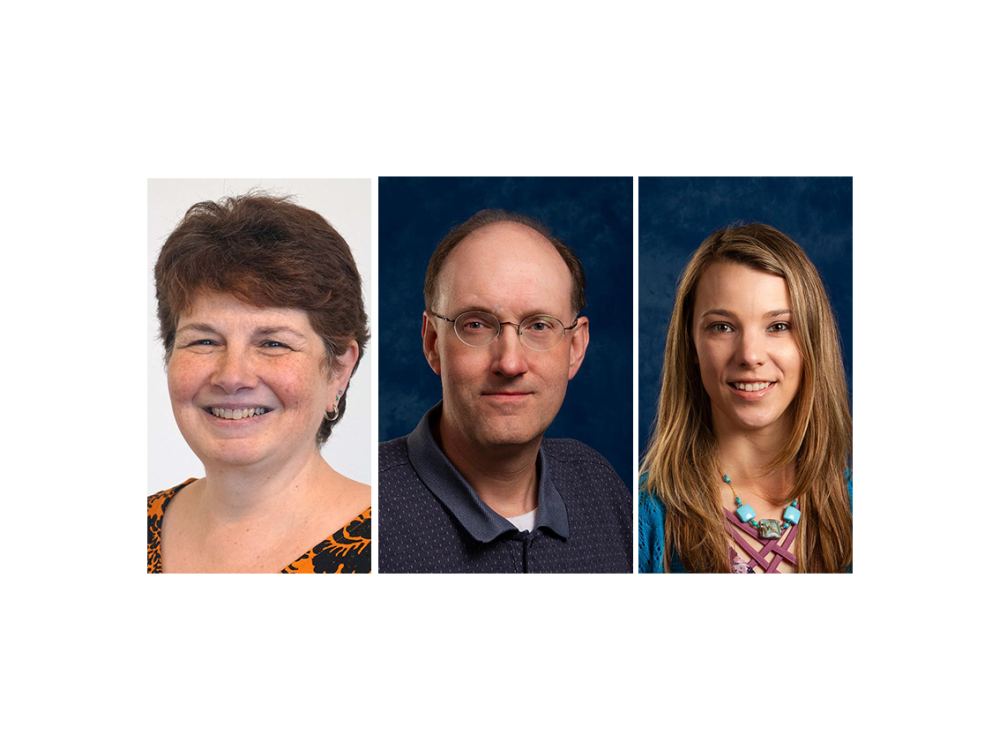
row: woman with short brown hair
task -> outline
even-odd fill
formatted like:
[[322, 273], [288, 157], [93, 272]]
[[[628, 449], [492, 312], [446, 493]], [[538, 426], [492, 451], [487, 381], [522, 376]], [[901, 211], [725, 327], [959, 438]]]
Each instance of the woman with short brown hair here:
[[148, 572], [370, 572], [370, 488], [336, 472], [321, 456], [320, 448], [344, 414], [350, 383], [369, 337], [360, 276], [347, 243], [325, 219], [285, 198], [255, 193], [192, 206], [164, 244], [155, 268], [160, 335], [164, 345], [171, 405], [180, 431], [205, 468], [205, 478], [189, 481], [148, 498]]

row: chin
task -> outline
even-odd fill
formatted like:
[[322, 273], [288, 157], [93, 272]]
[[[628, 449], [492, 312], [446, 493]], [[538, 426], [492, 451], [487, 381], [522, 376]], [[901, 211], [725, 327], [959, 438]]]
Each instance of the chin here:
[[729, 415], [734, 424], [748, 431], [757, 431], [769, 428], [781, 422], [783, 417], [787, 413], [787, 409], [777, 413], [771, 411], [758, 413], [748, 410], [745, 412], [739, 412]]
[[531, 442], [539, 436], [538, 430], [522, 425], [500, 424], [502, 425], [482, 425], [476, 435], [477, 441], [484, 445], [501, 447], [523, 445]]
[[257, 451], [251, 449], [234, 447], [233, 449], [212, 450], [199, 453], [199, 457], [206, 466], [211, 465], [231, 467], [250, 466], [259, 463], [264, 457]]

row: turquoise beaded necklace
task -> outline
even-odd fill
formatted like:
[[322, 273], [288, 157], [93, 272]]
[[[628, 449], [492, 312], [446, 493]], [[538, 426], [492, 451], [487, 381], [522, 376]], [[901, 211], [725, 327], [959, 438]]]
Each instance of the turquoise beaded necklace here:
[[791, 525], [797, 525], [802, 514], [798, 508], [798, 499], [793, 500], [790, 506], [786, 507], [783, 514], [783, 524], [775, 519], [762, 519], [756, 520], [756, 513], [750, 504], [744, 504], [737, 494], [728, 475], [723, 473], [723, 479], [733, 493], [737, 508], [736, 514], [740, 521], [748, 524], [757, 529], [759, 538], [763, 540], [772, 539], [780, 539], [785, 530]]

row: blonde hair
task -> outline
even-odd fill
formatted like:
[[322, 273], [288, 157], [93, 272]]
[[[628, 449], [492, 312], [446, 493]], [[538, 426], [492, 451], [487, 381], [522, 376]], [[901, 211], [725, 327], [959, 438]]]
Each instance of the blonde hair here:
[[791, 301], [793, 329], [804, 362], [801, 387], [790, 408], [794, 409], [791, 439], [767, 470], [793, 465], [796, 479], [790, 496], [798, 498], [801, 515], [796, 547], [800, 572], [843, 572], [852, 561], [852, 516], [845, 472], [850, 476], [852, 456], [852, 420], [837, 325], [819, 273], [799, 245], [778, 230], [762, 224], [727, 227], [710, 235], [695, 252], [680, 279], [667, 337], [655, 427], [640, 472], [647, 474], [643, 488], [659, 497], [666, 507], [664, 554], [667, 562], [675, 549], [687, 570], [701, 572], [729, 572], [729, 538], [718, 496], [718, 445], [712, 426], [711, 403], [702, 383], [694, 348], [692, 325], [695, 292], [707, 268], [716, 263], [735, 263], [785, 279]]

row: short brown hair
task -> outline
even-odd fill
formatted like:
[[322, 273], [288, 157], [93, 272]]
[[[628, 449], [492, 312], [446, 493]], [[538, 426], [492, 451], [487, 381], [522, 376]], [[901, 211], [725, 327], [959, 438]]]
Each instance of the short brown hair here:
[[436, 287], [438, 277], [448, 256], [460, 242], [476, 231], [493, 224], [507, 222], [520, 224], [537, 232], [553, 245], [570, 270], [572, 280], [571, 303], [574, 315], [579, 315], [586, 304], [585, 288], [586, 278], [582, 264], [574, 250], [561, 240], [554, 236], [548, 227], [538, 220], [528, 216], [500, 209], [483, 209], [461, 224], [453, 228], [437, 246], [429, 262], [426, 274], [424, 290], [425, 308], [431, 311], [435, 303]]
[[[252, 306], [295, 308], [305, 311], [315, 332], [324, 340], [329, 367], [357, 341], [360, 361], [370, 336], [363, 298], [361, 278], [347, 242], [320, 214], [292, 203], [292, 199], [255, 192], [244, 195], [197, 203], [191, 207], [163, 245], [154, 271], [160, 331], [167, 361], [172, 354], [178, 319], [201, 291], [225, 292]], [[332, 426], [344, 416], [348, 386], [344, 388], [336, 421], [324, 421], [316, 437], [321, 446], [329, 437]]]

